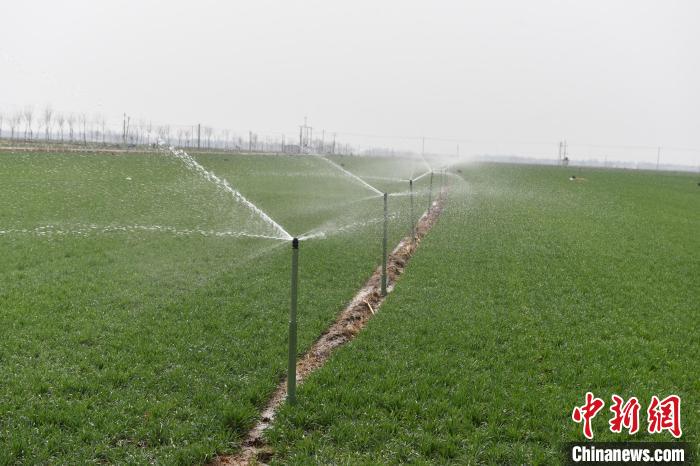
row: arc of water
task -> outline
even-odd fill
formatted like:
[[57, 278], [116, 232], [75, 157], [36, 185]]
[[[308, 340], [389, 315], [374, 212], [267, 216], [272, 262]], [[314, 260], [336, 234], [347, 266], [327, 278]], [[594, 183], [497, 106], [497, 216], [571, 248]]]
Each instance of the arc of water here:
[[348, 176], [358, 181], [366, 187], [374, 192], [379, 195], [383, 197], [383, 192], [379, 190], [358, 176], [350, 172], [334, 162], [322, 156], [318, 156], [323, 160], [324, 160], [341, 171]]
[[432, 170], [429, 170], [427, 171], [412, 180], [415, 182], [422, 178], [431, 173]]
[[410, 181], [407, 179], [394, 177], [374, 176], [364, 176], [365, 179], [370, 180], [376, 180], [394, 182], [404, 182]]
[[251, 202], [229, 184], [227, 180], [221, 178], [209, 171], [183, 150], [178, 150], [171, 146], [168, 148], [172, 154], [180, 159], [190, 168], [194, 170], [221, 189], [231, 194], [235, 200], [243, 205], [260, 217], [267, 223], [275, 229], [281, 236], [276, 239], [287, 240], [294, 238], [280, 225], [271, 218], [263, 211]]
[[433, 170], [432, 167], [427, 160], [422, 152], [421, 153], [421, 158], [426, 167], [428, 171], [429, 172]]
[[[384, 221], [384, 217], [379, 217], [375, 218], [366, 219], [362, 221], [347, 223], [340, 226], [334, 226], [329, 229], [313, 229], [298, 236], [300, 241], [305, 241], [318, 238], [323, 239], [329, 236], [344, 233], [351, 230], [380, 223]], [[388, 219], [393, 220], [399, 216], [395, 213], [388, 216]]]
[[158, 225], [143, 225], [139, 224], [127, 225], [107, 225], [85, 224], [63, 225], [53, 225], [49, 224], [36, 227], [32, 229], [0, 229], [0, 235], [17, 234], [33, 234], [39, 236], [64, 235], [74, 235], [83, 236], [92, 233], [114, 233], [125, 232], [129, 233], [138, 232], [146, 232], [167, 233], [179, 236], [191, 236], [196, 235], [218, 237], [245, 237], [277, 240], [281, 239], [276, 236], [263, 235], [224, 230], [182, 229], [170, 226]]

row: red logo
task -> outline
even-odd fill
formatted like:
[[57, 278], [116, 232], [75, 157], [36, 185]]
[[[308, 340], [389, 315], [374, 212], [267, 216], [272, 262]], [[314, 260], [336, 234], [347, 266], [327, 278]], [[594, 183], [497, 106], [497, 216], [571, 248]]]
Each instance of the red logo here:
[[585, 437], [589, 439], [593, 439], [593, 435], [591, 421], [603, 407], [605, 403], [602, 399], [596, 398], [594, 396], [591, 392], [586, 392], [586, 403], [580, 407], [575, 407], [572, 413], [572, 418], [575, 422], [580, 423], [583, 421], [583, 432]]
[[623, 404], [624, 400], [617, 395], [612, 395], [613, 404], [610, 408], [614, 415], [612, 419], [609, 422], [610, 430], [615, 433], [620, 433], [623, 427], [628, 430], [630, 435], [635, 434], [639, 429], [639, 417], [640, 405], [638, 399], [635, 397], [631, 397], [627, 402]]
[[648, 433], [659, 433], [665, 430], [669, 431], [675, 438], [681, 438], [682, 432], [680, 422], [680, 408], [681, 400], [679, 396], [675, 395], [671, 395], [660, 401], [657, 396], [653, 396], [649, 407], [647, 411], [649, 425], [648, 426]]
[[[647, 410], [648, 432], [652, 434], [661, 433], [666, 430], [676, 438], [682, 437], [681, 420], [681, 398], [676, 395], [671, 395], [661, 400], [654, 394]], [[626, 401], [620, 396], [613, 394], [610, 409], [613, 415], [608, 422], [610, 431], [614, 433], [622, 433], [624, 428], [631, 435], [636, 434], [640, 429], [639, 414], [642, 406], [636, 397], [631, 397]], [[592, 419], [604, 408], [605, 404], [603, 400], [594, 396], [592, 392], [587, 392], [585, 398], [585, 404], [574, 408], [571, 417], [574, 422], [583, 424], [582, 428], [584, 436], [588, 439], [593, 439]]]

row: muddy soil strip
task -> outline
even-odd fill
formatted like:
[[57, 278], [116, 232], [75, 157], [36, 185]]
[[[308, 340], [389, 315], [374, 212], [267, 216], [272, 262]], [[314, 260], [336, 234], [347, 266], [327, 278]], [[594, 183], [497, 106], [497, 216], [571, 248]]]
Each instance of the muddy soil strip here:
[[[297, 384], [301, 384], [306, 377], [325, 363], [334, 349], [352, 340], [378, 310], [385, 298], [381, 296], [381, 264], [374, 272], [365, 285], [340, 314], [334, 324], [329, 327], [297, 363]], [[238, 454], [220, 456], [211, 461], [210, 466], [238, 466], [252, 464], [263, 464], [271, 458], [272, 452], [265, 442], [263, 435], [265, 431], [273, 422], [276, 412], [286, 399], [286, 378], [278, 386], [261, 415], [260, 421], [249, 432]], [[416, 240], [412, 241], [410, 236], [404, 237], [389, 256], [387, 264], [388, 274], [387, 292], [393, 291], [397, 279], [402, 273], [421, 240], [435, 224], [443, 209], [447, 194], [444, 189], [433, 203], [430, 211], [423, 214], [416, 226]]]

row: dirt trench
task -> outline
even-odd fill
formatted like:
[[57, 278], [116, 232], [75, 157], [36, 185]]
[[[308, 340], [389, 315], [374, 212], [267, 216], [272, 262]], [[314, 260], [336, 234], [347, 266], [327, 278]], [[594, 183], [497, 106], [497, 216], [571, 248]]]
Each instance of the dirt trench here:
[[[381, 264], [332, 324], [297, 362], [297, 385], [301, 384], [307, 376], [320, 367], [329, 359], [333, 350], [353, 339], [362, 329], [378, 310], [385, 298], [381, 296]], [[286, 398], [286, 379], [279, 384], [265, 408], [261, 413], [259, 421], [248, 433], [239, 452], [234, 455], [222, 455], [215, 458], [209, 466], [240, 466], [252, 464], [264, 464], [272, 458], [273, 452], [264, 439], [264, 432], [273, 422], [276, 412]], [[436, 223], [443, 210], [448, 191], [444, 189], [432, 204], [430, 209], [423, 214], [416, 225], [414, 241], [410, 236], [404, 237], [390, 254], [387, 261], [388, 280], [387, 294], [393, 291], [397, 280], [403, 272], [410, 258], [420, 244], [422, 239]]]

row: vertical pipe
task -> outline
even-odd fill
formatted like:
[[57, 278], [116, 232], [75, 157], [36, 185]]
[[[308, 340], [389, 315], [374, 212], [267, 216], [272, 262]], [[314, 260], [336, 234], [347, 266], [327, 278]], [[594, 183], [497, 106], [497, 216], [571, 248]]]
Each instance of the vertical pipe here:
[[415, 240], [415, 231], [414, 210], [414, 206], [413, 183], [413, 179], [409, 180], [410, 202], [410, 218], [411, 232], [411, 236], [412, 240]]
[[429, 188], [428, 205], [428, 211], [430, 211], [432, 203], [432, 198], [433, 178], [433, 172], [431, 169], [430, 178]]
[[382, 267], [381, 290], [381, 295], [386, 297], [387, 293], [387, 246], [388, 224], [388, 193], [385, 192], [383, 196], [384, 206], [384, 214], [383, 237], [383, 241], [382, 246], [383, 250], [382, 257]]
[[288, 366], [287, 393], [287, 401], [291, 404], [296, 404], [296, 380], [297, 326], [297, 297], [298, 275], [298, 264], [299, 242], [297, 238], [293, 238], [292, 243], [292, 259], [291, 282], [291, 297], [289, 327], [289, 343]]

